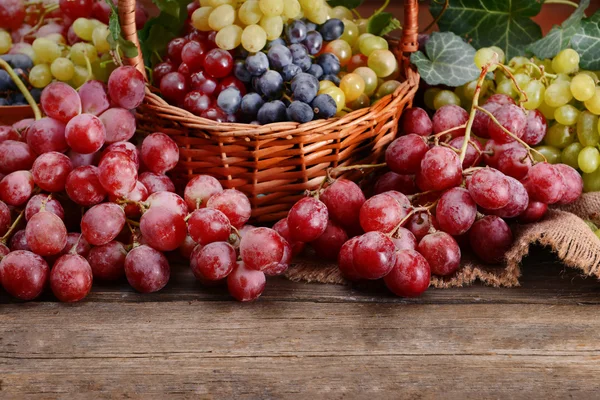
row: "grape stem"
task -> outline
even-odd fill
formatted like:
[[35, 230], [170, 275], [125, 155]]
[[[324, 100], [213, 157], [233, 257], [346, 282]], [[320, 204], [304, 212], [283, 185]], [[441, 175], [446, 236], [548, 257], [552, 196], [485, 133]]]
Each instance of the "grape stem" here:
[[386, 9], [390, 2], [390, 0], [386, 0], [382, 6], [377, 10], [374, 12], [373, 16], [377, 15], [384, 11]]
[[463, 171], [462, 175], [467, 175], [473, 173], [477, 171], [486, 168], [484, 167], [470, 167], [472, 168], [468, 168], [464, 170]]
[[545, 4], [560, 4], [569, 5], [573, 7], [578, 8], [579, 6], [580, 5], [572, 1], [566, 0], [545, 0], [544, 3]]
[[39, 19], [37, 23], [29, 30], [23, 35], [24, 37], [29, 35], [35, 32], [43, 25], [45, 18], [45, 16], [59, 8], [59, 4], [55, 4], [43, 7], [45, 8]]
[[436, 200], [436, 201], [425, 206], [413, 208], [400, 222], [388, 235], [389, 237], [393, 237], [397, 232], [399, 228], [403, 226], [412, 216], [418, 213], [425, 212], [430, 213], [430, 210], [436, 206], [438, 202], [438, 200]]
[[76, 250], [79, 243], [82, 237], [82, 236], [81, 232], [77, 240], [70, 250], [69, 253], [70, 254], [77, 254], [77, 252]]
[[378, 164], [365, 164], [346, 166], [339, 166], [334, 168], [329, 171], [329, 175], [330, 174], [336, 175], [342, 172], [353, 170], [372, 169], [376, 169], [385, 167], [388, 165], [385, 163], [382, 163]]
[[519, 102], [522, 108], [524, 103], [528, 101], [528, 97], [525, 91], [520, 87], [515, 78], [511, 70], [506, 66], [500, 63], [496, 62], [497, 67], [498, 67], [504, 71], [505, 75], [506, 75], [510, 78], [521, 95], [519, 101]]
[[538, 65], [532, 62], [528, 62], [526, 65], [532, 66], [533, 68], [537, 70], [541, 77], [541, 79], [545, 79], [546, 77], [552, 79], [558, 78], [556, 74], [547, 73], [544, 68], [542, 64], [542, 66], [538, 66]]
[[21, 221], [24, 216], [26, 210], [22, 210], [17, 217], [10, 227], [8, 231], [5, 234], [5, 235], [0, 238], [0, 243], [6, 244], [9, 239]]
[[126, 219], [127, 224], [130, 226], [130, 230], [131, 228], [131, 226], [140, 227], [140, 223], [130, 219]]
[[412, 204], [412, 201], [420, 197], [434, 193], [438, 192], [437, 191], [431, 190], [423, 192], [422, 192], [409, 195], [407, 197]]
[[79, 91], [79, 90], [83, 85], [89, 81], [92, 76], [93, 73], [90, 60], [86, 53], [85, 55], [84, 53], [85, 63], [86, 61], [87, 76], [85, 80], [76, 90]]
[[492, 113], [485, 109], [479, 106], [474, 106], [476, 109], [481, 111], [488, 115], [491, 120], [502, 129], [503, 133], [504, 132], [519, 143], [526, 148], [533, 162], [535, 163], [535, 161], [531, 155], [531, 152], [534, 152], [538, 154], [546, 161], [547, 161], [544, 155], [537, 150], [528, 145], [528, 144], [508, 130], [503, 126], [502, 126]]
[[462, 125], [454, 127], [438, 133], [434, 135], [432, 135], [436, 140], [440, 137], [459, 129], [465, 129], [467, 126], [467, 124], [462, 124]]
[[[421, 30], [421, 34], [426, 32], [430, 29], [436, 24], [438, 23], [438, 22], [446, 11], [449, 6], [449, 0], [445, 0], [441, 10], [440, 12], [431, 23]], [[434, 0], [436, 3], [438, 2]]]
[[238, 229], [233, 226], [230, 226], [231, 229], [236, 236], [241, 240], [242, 237]]
[[9, 64], [4, 60], [0, 58], [0, 65], [9, 75], [24, 96], [28, 103], [31, 107], [34, 113], [35, 119], [38, 120], [42, 118], [41, 112], [36, 102], [27, 88]]

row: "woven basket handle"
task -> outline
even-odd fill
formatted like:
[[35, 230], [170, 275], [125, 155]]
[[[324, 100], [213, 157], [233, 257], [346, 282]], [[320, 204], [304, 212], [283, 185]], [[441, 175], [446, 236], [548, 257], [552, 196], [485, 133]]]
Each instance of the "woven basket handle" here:
[[[134, 43], [138, 49], [138, 56], [126, 60], [129, 64], [135, 67], [146, 77], [146, 72], [137, 34], [135, 19], [135, 12], [136, 0], [118, 0], [119, 18], [124, 38]], [[404, 22], [401, 43], [401, 50], [406, 53], [415, 52], [418, 48], [418, 13], [419, 9], [418, 0], [404, 0]]]

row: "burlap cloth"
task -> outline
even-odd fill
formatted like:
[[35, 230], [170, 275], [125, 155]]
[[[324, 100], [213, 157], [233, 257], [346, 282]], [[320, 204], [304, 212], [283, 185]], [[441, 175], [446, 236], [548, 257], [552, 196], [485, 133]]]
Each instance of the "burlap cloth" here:
[[[570, 205], [549, 209], [543, 220], [537, 223], [523, 225], [513, 224], [512, 227], [515, 240], [512, 248], [508, 251], [503, 265], [493, 266], [482, 265], [471, 255], [463, 253], [463, 266], [452, 276], [443, 278], [432, 277], [431, 286], [438, 288], [460, 287], [471, 284], [477, 280], [487, 285], [498, 287], [507, 287], [518, 286], [521, 273], [521, 261], [528, 253], [532, 245], [544, 246], [557, 255], [561, 262], [570, 267], [578, 269], [584, 274], [600, 278], [600, 241], [583, 219], [600, 224], [600, 192], [583, 194], [578, 201]], [[346, 284], [347, 282], [341, 275], [335, 263], [326, 264], [312, 257], [308, 256], [297, 259], [285, 275], [291, 281], [299, 281], [335, 284]]]

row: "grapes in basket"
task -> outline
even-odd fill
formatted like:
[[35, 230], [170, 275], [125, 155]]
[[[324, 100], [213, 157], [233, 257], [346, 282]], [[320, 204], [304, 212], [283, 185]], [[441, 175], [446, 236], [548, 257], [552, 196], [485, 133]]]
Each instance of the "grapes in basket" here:
[[[41, 90], [52, 82], [64, 82], [75, 88], [80, 88], [86, 81], [95, 80], [106, 82], [111, 72], [116, 66], [111, 57], [108, 28], [110, 7], [104, 0], [96, 1], [68, 1], [62, 0], [25, 2], [21, 0], [6, 0], [0, 21], [0, 55], [15, 71], [18, 78], [30, 91], [34, 100], [39, 103]], [[0, 105], [27, 105], [26, 99], [17, 86], [14, 76], [9, 76], [7, 71], [0, 69]], [[138, 29], [142, 28], [147, 18], [144, 8], [138, 5], [136, 13], [136, 21]]]
[[400, 84], [398, 63], [385, 38], [366, 32], [365, 20], [355, 20], [350, 10], [344, 7], [330, 8], [324, 0], [248, 0], [243, 2], [202, 1], [200, 5], [192, 4], [187, 34], [169, 41], [163, 61], [153, 67], [153, 83], [168, 102], [201, 117], [218, 121], [264, 124], [287, 121], [301, 123], [344, 115], [349, 112], [369, 106], [397, 89]]

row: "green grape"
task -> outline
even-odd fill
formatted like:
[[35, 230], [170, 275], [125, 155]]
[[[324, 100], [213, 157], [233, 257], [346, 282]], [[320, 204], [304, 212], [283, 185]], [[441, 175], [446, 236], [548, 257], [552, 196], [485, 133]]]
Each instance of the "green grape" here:
[[33, 49], [36, 54], [38, 60], [42, 63], [50, 63], [57, 58], [61, 56], [61, 52], [60, 48], [58, 44], [46, 38], [42, 38], [35, 39], [32, 45]]
[[377, 76], [373, 70], [367, 67], [360, 67], [352, 71], [361, 77], [365, 83], [364, 93], [370, 96], [374, 94], [376, 90], [378, 85], [378, 81]]
[[37, 57], [31, 45], [24, 42], [17, 52], [19, 54], [23, 54], [28, 56], [33, 61], [35, 65], [39, 64]]
[[[462, 90], [464, 98], [469, 102], [472, 102], [477, 86], [477, 79], [472, 81], [468, 82], [464, 85]], [[484, 81], [481, 87], [479, 96], [481, 98], [485, 97], [488, 93], [491, 86], [493, 82], [490, 80], [484, 80]]]
[[92, 33], [96, 26], [89, 19], [85, 18], [79, 18], [74, 21], [72, 26], [75, 33], [79, 38], [85, 41], [92, 42]]
[[456, 94], [451, 91], [447, 90], [440, 90], [433, 98], [433, 107], [436, 111], [443, 106], [453, 104], [451, 105], [456, 105], [461, 106], [460, 98]]
[[454, 87], [453, 93], [460, 99], [460, 103], [463, 104], [468, 104], [469, 102], [465, 95], [465, 85], [462, 85], [455, 88]]
[[441, 89], [435, 87], [431, 87], [431, 88], [426, 89], [424, 93], [424, 102], [427, 108], [431, 110], [435, 109], [434, 103], [434, 99], [441, 90]]
[[315, 9], [305, 9], [305, 16], [309, 21], [314, 23], [320, 25], [326, 22], [328, 18], [328, 8], [322, 5]]
[[[515, 80], [521, 89], [525, 86], [530, 82], [531, 82], [531, 78], [528, 74], [524, 73], [518, 73], [513, 75]], [[514, 86], [514, 81], [513, 84]], [[516, 90], [516, 85], [515, 88]]]
[[569, 104], [556, 108], [554, 115], [556, 121], [563, 125], [574, 125], [577, 121], [580, 111], [572, 105]]
[[574, 168], [579, 168], [578, 163], [578, 156], [580, 152], [584, 146], [578, 142], [574, 142], [563, 149], [561, 153], [561, 162]]
[[591, 146], [587, 146], [582, 149], [578, 156], [578, 163], [579, 169], [585, 173], [591, 173], [597, 170], [600, 165], [600, 152], [595, 147]]
[[212, 7], [212, 0], [199, 0], [200, 7]]
[[548, 86], [545, 92], [544, 97], [545, 103], [551, 107], [559, 107], [568, 103], [572, 100], [573, 97], [570, 90], [570, 83], [562, 81], [556, 82], [556, 81]]
[[357, 26], [352, 20], [348, 19], [343, 19], [344, 27], [344, 31], [340, 39], [345, 41], [353, 47], [358, 39], [359, 31]]
[[330, 17], [342, 20], [345, 19], [351, 20], [353, 19], [353, 15], [351, 11], [351, 10], [346, 7], [342, 6], [337, 6], [332, 8], [331, 15]]
[[274, 40], [280, 37], [283, 30], [283, 19], [279, 16], [271, 17], [263, 16], [260, 21], [260, 25], [266, 33], [268, 40]]
[[570, 84], [570, 89], [572, 94], [574, 98], [580, 101], [584, 101], [588, 100], [594, 96], [595, 92], [595, 84], [594, 80], [591, 76], [587, 74], [582, 72], [573, 77]]
[[596, 85], [599, 81], [598, 74], [592, 71], [585, 70], [582, 70], [578, 73], [590, 76], [593, 80]]
[[31, 69], [29, 73], [29, 80], [32, 86], [40, 89], [45, 87], [51, 83], [52, 79], [52, 74], [50, 68], [47, 64], [38, 64]]
[[[477, 67], [481, 69], [486, 65], [491, 63], [495, 56], [498, 63], [500, 55], [494, 49], [485, 47], [478, 50], [477, 51], [474, 56], [474, 62]], [[497, 66], [498, 65], [494, 65], [489, 67], [488, 71], [492, 71], [496, 70]]]
[[519, 56], [515, 57], [514, 57], [510, 60], [508, 65], [512, 68], [518, 69], [519, 68], [525, 67], [530, 61], [527, 57]]
[[214, 8], [224, 4], [232, 5], [232, 6], [236, 5], [237, 1], [235, 0], [211, 0], [210, 3], [210, 5]]
[[241, 38], [241, 42], [244, 49], [252, 53], [255, 53], [263, 49], [266, 44], [267, 35], [263, 28], [258, 25], [248, 25], [243, 31]]
[[363, 33], [359, 35], [356, 41], [353, 49], [355, 54], [358, 53], [360, 53], [360, 47], [363, 40], [376, 36], [370, 33]]
[[591, 173], [586, 173], [582, 174], [584, 192], [591, 192], [600, 191], [600, 168]]
[[388, 50], [375, 50], [369, 55], [368, 60], [368, 66], [376, 73], [378, 77], [383, 78], [390, 76], [395, 70], [397, 66], [397, 62], [396, 58], [392, 52]]
[[571, 49], [564, 49], [557, 54], [552, 61], [552, 68], [556, 73], [560, 73], [571, 74], [577, 71], [579, 67], [579, 62], [580, 58], [578, 53]]
[[324, 90], [332, 87], [336, 87], [336, 85], [331, 81], [327, 80], [323, 80], [319, 82], [319, 94], [322, 94]]
[[538, 107], [538, 109], [544, 116], [547, 120], [554, 120], [554, 113], [556, 109], [555, 107], [551, 107], [544, 102], [542, 102]]
[[543, 68], [546, 73], [550, 73], [553, 74], [554, 72], [553, 68], [552, 67], [552, 61], [549, 59], [546, 59], [542, 60], [538, 60], [535, 64]]
[[598, 88], [595, 88], [595, 94], [591, 98], [584, 102], [586, 108], [591, 112], [596, 115], [600, 115], [600, 87], [596, 87]]
[[555, 164], [560, 163], [561, 151], [555, 147], [547, 146], [537, 146], [533, 148], [537, 151], [537, 152], [531, 152], [533, 157], [536, 162], [542, 162], [545, 160], [537, 153], [538, 152], [541, 153], [545, 157], [547, 162], [551, 164]]
[[573, 143], [576, 138], [575, 128], [558, 123], [554, 123], [547, 131], [545, 136], [543, 140], [546, 145], [554, 147], [559, 149], [563, 149], [572, 143]]
[[519, 96], [519, 93], [516, 88], [513, 82], [512, 81], [507, 79], [502, 81], [498, 83], [496, 89], [496, 93], [504, 94], [507, 95], [512, 98], [515, 99]]
[[342, 67], [346, 66], [352, 56], [352, 50], [350, 45], [346, 41], [338, 39], [328, 43], [325, 47], [323, 52], [331, 53], [337, 56], [339, 60]]
[[387, 42], [384, 38], [376, 36], [372, 36], [366, 38], [360, 42], [359, 46], [360, 52], [364, 55], [368, 57], [373, 51], [378, 50], [388, 50], [389, 46]]
[[105, 53], [110, 51], [110, 45], [108, 41], [109, 29], [105, 26], [99, 26], [94, 29], [92, 36], [92, 41], [94, 45], [99, 53]]
[[[232, 50], [239, 46], [241, 42], [243, 30], [242, 28], [236, 25], [230, 25], [221, 29], [217, 34], [215, 38], [215, 42], [220, 49], [227, 50]], [[266, 40], [263, 42], [263, 47], [265, 43], [266, 45]], [[262, 28], [258, 27], [263, 32]], [[264, 38], [266, 39], [266, 33]]]
[[331, 96], [334, 100], [336, 103], [337, 107], [337, 111], [338, 113], [343, 110], [346, 104], [346, 100], [344, 92], [339, 88], [334, 86], [335, 87], [329, 87], [323, 90], [321, 94], [327, 94]]
[[313, 10], [322, 7], [322, 1], [320, 0], [299, 0], [301, 6], [303, 10]]
[[370, 106], [370, 98], [364, 93], [363, 93], [355, 100], [347, 103], [347, 105], [350, 109], [355, 110], [366, 108]]
[[527, 95], [527, 101], [522, 104], [528, 110], [532, 110], [536, 109], [540, 107], [544, 100], [545, 88], [544, 84], [537, 80], [533, 80], [523, 87], [524, 91]]
[[66, 45], [66, 43], [65, 39], [63, 35], [59, 33], [52, 33], [45, 36], [43, 36], [47, 39], [52, 41], [57, 44], [62, 45]]
[[66, 82], [72, 79], [74, 75], [74, 65], [71, 60], [63, 57], [60, 57], [53, 61], [50, 67], [51, 72], [53, 76], [57, 79], [61, 81]]
[[98, 57], [97, 50], [92, 44], [79, 42], [81, 43], [75, 43], [71, 48], [69, 56], [71, 60], [77, 65], [82, 66], [86, 66], [86, 55], [89, 60], [91, 64], [96, 61]]
[[223, 4], [213, 9], [209, 16], [208, 23], [211, 29], [217, 31], [227, 26], [234, 24], [236, 15], [235, 10], [231, 5], [227, 4]]
[[280, 0], [259, 0], [259, 6], [263, 14], [270, 17], [282, 15], [284, 10], [284, 3]]
[[389, 80], [380, 85], [377, 91], [375, 96], [378, 100], [386, 96], [395, 92], [396, 90], [401, 84], [399, 81], [393, 80]]
[[117, 67], [117, 66], [112, 59], [112, 57], [109, 53], [105, 53], [98, 60], [91, 64], [92, 66], [92, 73], [95, 78], [103, 82], [108, 82], [110, 75]]
[[74, 76], [70, 83], [73, 87], [78, 88], [83, 85], [83, 84], [89, 80], [94, 79], [94, 78], [93, 74], [89, 74], [87, 68], [82, 66], [76, 65], [75, 67], [75, 71]]
[[585, 146], [594, 146], [598, 144], [600, 140], [600, 134], [597, 128], [599, 120], [598, 116], [593, 114], [588, 111], [584, 111], [579, 114], [577, 125], [577, 133], [578, 139], [581, 144]]
[[0, 55], [5, 54], [9, 52], [12, 46], [12, 39], [10, 33], [4, 30], [0, 30]]
[[561, 73], [557, 73], [559, 74], [556, 74], [556, 77], [553, 82], [566, 82], [570, 83], [572, 79], [568, 74]]
[[[302, 13], [302, 9], [300, 4], [298, 0], [284, 0], [283, 3], [284, 7], [283, 12], [283, 16], [289, 19], [295, 19], [299, 17]], [[260, 19], [260, 18], [255, 22], [256, 24]]]
[[[191, 20], [193, 27], [201, 31], [211, 31], [211, 28], [208, 22], [209, 21], [209, 17], [213, 10], [213, 7], [200, 7], [193, 12]], [[240, 8], [240, 18], [244, 21], [242, 17], [242, 10], [246, 6], [250, 4], [255, 4], [258, 9], [258, 4], [256, 0], [250, 0], [246, 3]]]

